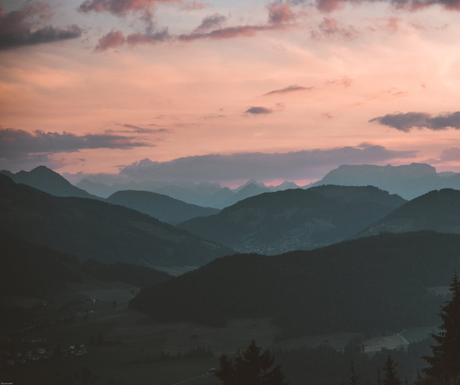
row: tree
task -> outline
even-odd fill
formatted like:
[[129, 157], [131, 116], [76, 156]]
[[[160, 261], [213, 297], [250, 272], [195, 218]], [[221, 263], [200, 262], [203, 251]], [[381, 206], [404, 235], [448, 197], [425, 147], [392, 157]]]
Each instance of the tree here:
[[348, 384], [351, 385], [358, 385], [360, 384], [359, 379], [360, 378], [356, 375], [354, 367], [354, 363], [352, 361], [351, 364], [351, 372], [352, 374]]
[[423, 371], [430, 377], [441, 380], [447, 380], [456, 377], [460, 375], [460, 284], [457, 273], [455, 273], [450, 286], [450, 290], [452, 293], [452, 299], [448, 301], [441, 308], [439, 315], [441, 317], [442, 323], [440, 327], [441, 331], [438, 334], [434, 333], [430, 334], [438, 344], [430, 347], [433, 353], [433, 357], [424, 357], [430, 366]]
[[238, 352], [232, 361], [227, 355], [220, 356], [220, 366], [215, 375], [221, 380], [223, 385], [289, 385], [285, 381], [285, 377], [282, 373], [279, 365], [271, 369], [274, 364], [274, 358], [268, 350], [261, 354], [261, 348], [256, 346], [253, 340], [243, 353]]
[[388, 356], [383, 369], [385, 376], [383, 381], [383, 385], [402, 385], [402, 384], [401, 380], [397, 377], [397, 373], [395, 369], [395, 364], [391, 356], [389, 354]]

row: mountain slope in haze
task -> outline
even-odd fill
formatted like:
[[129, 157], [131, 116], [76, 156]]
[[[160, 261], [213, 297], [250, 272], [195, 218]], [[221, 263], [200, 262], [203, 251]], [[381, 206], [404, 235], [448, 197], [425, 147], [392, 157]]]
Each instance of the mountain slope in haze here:
[[222, 208], [231, 206], [242, 200], [265, 193], [271, 191], [266, 187], [252, 182], [248, 183], [241, 188], [236, 190], [233, 195], [221, 204]]
[[186, 229], [200, 236], [226, 245], [240, 251], [273, 254], [299, 249], [310, 249], [335, 243], [348, 238], [387, 215], [395, 209], [405, 203], [404, 199], [396, 195], [391, 195], [372, 186], [363, 187], [321, 186], [305, 190], [294, 189], [259, 195], [245, 200], [223, 210], [219, 214], [204, 218], [197, 218], [181, 223], [179, 227]]
[[243, 185], [233, 190], [227, 187], [222, 188], [216, 183], [196, 183], [176, 181], [172, 182], [162, 181], [155, 181], [131, 182], [123, 184], [118, 183], [111, 185], [93, 181], [86, 179], [82, 179], [76, 186], [81, 188], [99, 197], [107, 198], [119, 191], [125, 191], [129, 190], [138, 191], [146, 191], [161, 194], [190, 204], [194, 204], [203, 207], [208, 207], [220, 209], [230, 206], [241, 200], [270, 191], [279, 191], [288, 189], [299, 188], [294, 182], [285, 182], [277, 186], [267, 186], [252, 179]]
[[74, 197], [99, 199], [99, 198], [90, 194], [84, 190], [73, 185], [59, 174], [44, 166], [39, 166], [29, 172], [21, 171], [15, 174], [4, 170], [0, 172], [14, 180], [13, 181], [27, 185], [55, 196], [64, 197]]
[[102, 183], [98, 183], [92, 182], [86, 179], [82, 179], [80, 182], [75, 185], [76, 187], [84, 190], [90, 193], [91, 194], [101, 198], [107, 198], [115, 192], [116, 192], [113, 187]]
[[438, 305], [445, 300], [435, 296], [429, 288], [449, 285], [454, 271], [460, 268], [460, 235], [421, 232], [406, 234], [386, 234], [339, 243], [325, 248], [308, 251], [298, 251], [272, 257], [251, 254], [235, 255], [218, 259], [199, 269], [143, 290], [131, 303], [132, 308], [151, 314], [157, 320], [180, 322], [195, 322], [223, 326], [228, 318], [240, 318], [271, 317], [274, 324], [284, 327], [285, 335], [326, 334], [340, 331], [363, 332], [374, 330], [392, 330], [396, 332], [412, 326], [432, 325], [437, 322]]
[[151, 216], [159, 220], [173, 225], [197, 217], [202, 217], [217, 214], [219, 210], [211, 208], [194, 205], [172, 198], [168, 196], [150, 192], [142, 191], [119, 191], [107, 198], [107, 202], [114, 204], [121, 205], [138, 211]]
[[36, 244], [48, 246], [62, 252], [77, 256], [81, 260], [93, 259], [106, 263], [123, 262], [151, 267], [160, 266], [197, 266], [202, 265], [218, 257], [230, 254], [232, 250], [203, 240], [187, 232], [130, 209], [100, 201], [89, 199], [55, 197], [25, 185], [15, 183], [5, 175], [0, 175], [0, 210], [2, 217], [0, 224], [0, 230], [7, 231], [21, 238]]
[[460, 191], [451, 189], [443, 189], [438, 191], [432, 191], [426, 194], [406, 203], [388, 215], [359, 234], [359, 236], [367, 236], [377, 234], [384, 232], [398, 233], [425, 230], [430, 230], [445, 233], [460, 233]]
[[388, 165], [386, 166], [364, 165], [343, 165], [334, 170], [330, 171], [323, 179], [311, 185], [316, 186], [332, 184], [347, 186], [363, 186], [372, 185], [389, 192], [397, 194], [406, 199], [412, 199], [422, 195], [430, 191], [445, 188], [451, 188], [460, 189], [460, 174], [454, 173], [437, 173], [435, 168], [427, 164], [421, 164], [413, 163], [409, 165], [395, 166]]

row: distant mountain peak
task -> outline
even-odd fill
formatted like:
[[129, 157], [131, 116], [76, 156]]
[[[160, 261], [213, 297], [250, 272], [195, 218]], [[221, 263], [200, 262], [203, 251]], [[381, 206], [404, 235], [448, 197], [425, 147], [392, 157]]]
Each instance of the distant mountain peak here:
[[87, 192], [73, 185], [58, 173], [45, 166], [41, 165], [28, 172], [26, 171], [20, 171], [15, 174], [2, 171], [2, 173], [9, 176], [16, 183], [20, 183], [25, 184], [55, 196], [66, 197], [96, 198]]
[[330, 171], [324, 178], [311, 186], [317, 186], [326, 184], [330, 184], [348, 186], [361, 186], [372, 185], [382, 189], [399, 195], [406, 199], [411, 199], [424, 194], [432, 190], [436, 190], [447, 187], [458, 189], [460, 188], [460, 181], [459, 174], [443, 175], [438, 174], [433, 166], [423, 163], [410, 163], [412, 164], [395, 166], [389, 165], [384, 166], [370, 165], [342, 165], [335, 169]]

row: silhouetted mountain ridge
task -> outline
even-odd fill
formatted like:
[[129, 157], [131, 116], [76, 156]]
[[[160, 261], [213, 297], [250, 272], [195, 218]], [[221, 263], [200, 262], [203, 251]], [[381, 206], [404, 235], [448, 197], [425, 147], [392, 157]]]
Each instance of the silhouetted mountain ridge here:
[[426, 230], [430, 230], [445, 233], [460, 233], [460, 191], [451, 189], [434, 190], [406, 203], [388, 215], [359, 234], [359, 236], [367, 236], [385, 232], [399, 233]]
[[180, 224], [179, 227], [186, 229], [200, 236], [229, 246], [240, 251], [273, 254], [299, 249], [309, 249], [325, 246], [349, 238], [387, 215], [396, 208], [405, 203], [404, 199], [371, 186], [365, 187], [321, 186], [305, 190], [294, 189], [258, 195], [239, 202], [215, 215], [204, 218], [195, 218]]
[[24, 184], [45, 192], [55, 196], [64, 197], [73, 197], [86, 198], [99, 199], [99, 197], [90, 194], [84, 190], [73, 185], [59, 174], [44, 166], [38, 166], [29, 172], [21, 171], [15, 174], [5, 170], [0, 171], [0, 173], [9, 177], [15, 182]]

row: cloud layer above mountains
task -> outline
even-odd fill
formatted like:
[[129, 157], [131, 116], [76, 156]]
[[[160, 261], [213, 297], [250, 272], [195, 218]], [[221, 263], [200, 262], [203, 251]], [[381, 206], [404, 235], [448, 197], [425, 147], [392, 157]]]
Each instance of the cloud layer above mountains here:
[[131, 180], [182, 180], [207, 182], [241, 180], [254, 178], [258, 180], [266, 180], [281, 179], [296, 180], [316, 178], [322, 177], [326, 172], [342, 164], [362, 164], [386, 162], [395, 159], [412, 159], [415, 155], [415, 151], [393, 151], [380, 146], [365, 146], [363, 147], [347, 147], [328, 149], [321, 149], [272, 154], [264, 153], [240, 153], [229, 155], [214, 154], [181, 158], [166, 162], [153, 162], [148, 159], [141, 160], [121, 169], [119, 174]]

